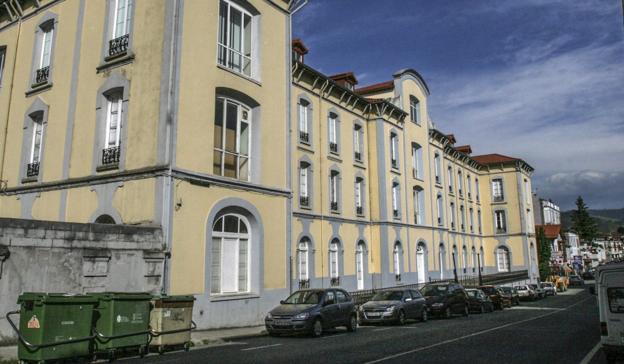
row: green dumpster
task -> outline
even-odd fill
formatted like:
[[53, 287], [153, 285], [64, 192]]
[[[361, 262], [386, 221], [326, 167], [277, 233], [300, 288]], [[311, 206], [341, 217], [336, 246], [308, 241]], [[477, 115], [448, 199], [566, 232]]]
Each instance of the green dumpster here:
[[149, 338], [149, 320], [151, 295], [146, 293], [96, 293], [92, 295], [99, 300], [94, 313], [95, 353], [107, 353], [110, 359], [114, 359], [118, 351], [137, 350], [140, 356], [146, 355]]
[[[94, 307], [97, 301], [94, 297], [86, 295], [49, 294], [41, 293], [24, 293], [18, 298], [18, 302], [21, 306], [19, 313], [20, 317], [18, 334], [19, 338], [18, 347], [18, 359], [25, 362], [41, 362], [61, 359], [86, 357], [90, 356], [91, 327]], [[18, 312], [14, 311], [6, 315], [15, 330], [16, 328], [10, 319], [10, 315]]]
[[173, 347], [182, 347], [186, 350], [189, 350], [191, 342], [191, 330], [193, 329], [192, 316], [193, 307], [195, 298], [191, 295], [171, 296], [164, 295], [160, 296], [155, 296], [152, 301], [152, 310], [150, 314], [150, 325], [153, 337], [150, 345], [156, 347], [160, 353], [164, 352], [166, 348]]

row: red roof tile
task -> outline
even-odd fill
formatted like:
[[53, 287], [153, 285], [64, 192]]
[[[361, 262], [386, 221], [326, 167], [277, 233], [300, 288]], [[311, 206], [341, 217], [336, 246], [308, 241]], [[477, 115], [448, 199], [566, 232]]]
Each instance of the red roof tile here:
[[485, 155], [473, 156], [472, 159], [473, 159], [479, 163], [484, 165], [510, 162], [521, 161], [520, 159], [506, 156], [499, 154], [487, 154]]
[[466, 154], [468, 154], [468, 155], [472, 153], [472, 150], [470, 145], [464, 145], [462, 146], [458, 146], [454, 148], [459, 152]]
[[536, 229], [543, 228], [546, 238], [551, 239], [555, 239], [560, 236], [559, 235], [561, 231], [561, 225], [535, 225]]
[[390, 80], [392, 81], [388, 81], [375, 84], [360, 88], [356, 89], [355, 92], [359, 94], [367, 94], [374, 93], [382, 91], [390, 90], [394, 88], [394, 81]]
[[350, 83], [354, 85], [358, 83], [358, 82], [353, 72], [346, 72], [338, 74], [334, 75], [328, 77], [337, 82], [345, 81]]

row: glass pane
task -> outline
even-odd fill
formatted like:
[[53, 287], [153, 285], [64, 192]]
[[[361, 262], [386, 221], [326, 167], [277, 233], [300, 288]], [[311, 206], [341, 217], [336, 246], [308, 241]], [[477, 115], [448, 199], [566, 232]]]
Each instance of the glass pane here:
[[248, 239], [240, 239], [239, 244], [239, 256], [238, 279], [238, 292], [246, 292], [248, 289]]
[[242, 157], [239, 157], [239, 172], [238, 179], [244, 180], [248, 180], [249, 178], [249, 158], [244, 157], [240, 156]]
[[243, 73], [248, 76], [251, 76], [251, 62], [250, 58], [244, 57], [242, 58], [243, 62]]
[[213, 154], [214, 155], [213, 162], [213, 174], [218, 175], [223, 175], [222, 166], [222, 159], [223, 153], [220, 151], [215, 150]]
[[223, 239], [222, 242], [221, 252], [222, 256], [221, 273], [221, 290], [225, 293], [237, 292], [239, 279], [237, 266], [240, 252], [239, 251], [239, 243], [238, 239]]
[[216, 104], [215, 115], [215, 119], [214, 142], [214, 147], [222, 149], [223, 147], [223, 107], [224, 99], [218, 99]]
[[51, 45], [53, 33], [53, 27], [44, 31], [43, 35], [42, 44], [42, 53], [41, 57], [40, 68], [43, 68], [49, 66], [50, 62]]
[[251, 31], [252, 26], [251, 21], [251, 17], [248, 15], [244, 15], [244, 44], [243, 53], [246, 57], [250, 57], [251, 55], [251, 42], [252, 38]]
[[231, 152], [236, 152], [237, 121], [238, 117], [238, 105], [228, 102], [227, 104], [226, 117], [226, 122], [225, 145], [225, 150]]
[[126, 0], [117, 0], [117, 4], [115, 24], [115, 29], [114, 38], [116, 38], [126, 34], [125, 30], [126, 10]]
[[225, 222], [224, 227], [224, 232], [231, 233], [238, 233], [238, 221], [239, 219], [235, 216], [230, 215], [226, 215], [224, 218]]
[[222, 232], [223, 230], [223, 219], [221, 216], [215, 223], [213, 229], [213, 231], [218, 232]]
[[223, 170], [223, 174], [221, 175], [232, 178], [236, 178], [237, 176], [237, 156], [233, 154], [227, 153], [225, 153], [224, 158]]
[[220, 293], [220, 286], [221, 276], [220, 272], [221, 268], [221, 238], [213, 238], [212, 245], [212, 250], [211, 279], [211, 293]]
[[242, 13], [238, 10], [230, 7], [230, 35], [229, 39], [230, 43], [229, 44], [230, 48], [239, 52], [242, 52], [241, 45], [241, 40], [242, 34], [241, 29]]
[[240, 154], [245, 155], [249, 155], [249, 124], [244, 122], [241, 122], [240, 127], [240, 140], [239, 144], [240, 150]]
[[243, 234], [247, 234], [248, 232], [247, 226], [244, 221], [245, 220], [239, 219], [240, 223], [240, 233]]
[[228, 9], [228, 5], [226, 2], [222, 1], [220, 2], [219, 25], [219, 29], [218, 40], [220, 44], [226, 45], [227, 43], [227, 23]]

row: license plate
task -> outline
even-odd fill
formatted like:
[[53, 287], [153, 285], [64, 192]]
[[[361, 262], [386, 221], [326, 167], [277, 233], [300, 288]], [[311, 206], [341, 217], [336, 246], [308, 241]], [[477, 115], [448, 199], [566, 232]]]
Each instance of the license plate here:
[[277, 320], [272, 323], [276, 326], [286, 326], [290, 325], [290, 321], [286, 320]]
[[381, 313], [377, 312], [370, 312], [365, 314], [368, 316], [371, 317], [377, 317], [381, 315]]

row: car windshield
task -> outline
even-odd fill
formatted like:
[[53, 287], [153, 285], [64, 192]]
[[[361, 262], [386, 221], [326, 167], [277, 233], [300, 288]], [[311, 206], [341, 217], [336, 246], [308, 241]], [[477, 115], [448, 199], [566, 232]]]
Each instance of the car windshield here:
[[543, 288], [544, 287], [548, 287], [546, 288], [552, 287], [552, 284], [550, 283], [542, 283]]
[[471, 297], [477, 298], [478, 296], [478, 291], [474, 290], [466, 290], [467, 294]]
[[527, 287], [525, 286], [519, 286], [515, 287], [517, 290], [527, 290]]
[[377, 293], [372, 299], [372, 301], [399, 301], [401, 300], [403, 296], [403, 292], [401, 291], [384, 291]]
[[438, 286], [426, 286], [421, 289], [421, 294], [424, 296], [440, 296], [444, 295], [447, 291], [448, 286], [445, 286], [442, 285]]
[[507, 293], [511, 293], [513, 292], [511, 287], [503, 287], [501, 288], [502, 290], [503, 291]]
[[283, 302], [286, 304], [318, 304], [320, 301], [323, 292], [313, 291], [298, 291], [294, 293]]
[[489, 295], [498, 293], [498, 291], [493, 287], [482, 287], [484, 288], [479, 288], [487, 294], [489, 294]]

